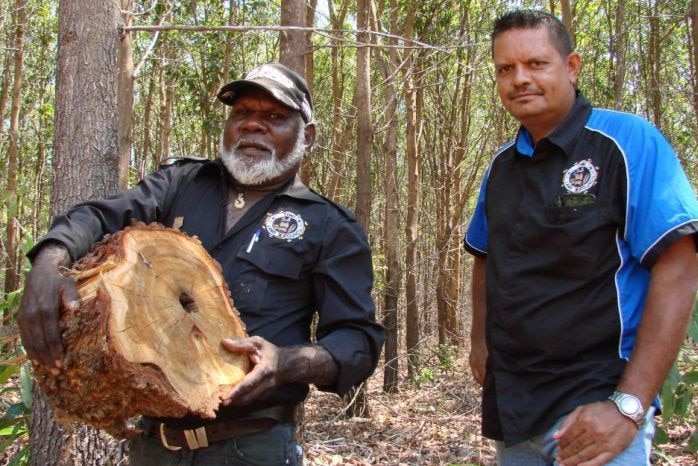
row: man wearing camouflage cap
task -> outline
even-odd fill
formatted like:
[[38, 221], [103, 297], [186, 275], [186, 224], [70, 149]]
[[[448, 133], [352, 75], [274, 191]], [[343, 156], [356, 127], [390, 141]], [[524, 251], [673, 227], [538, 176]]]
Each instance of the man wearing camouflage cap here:
[[[64, 354], [57, 323], [58, 308], [80, 306], [74, 282], [60, 275], [58, 270], [85, 255], [94, 243], [135, 220], [173, 225], [199, 240], [221, 267], [238, 311], [251, 337], [243, 340], [223, 340], [222, 344], [228, 351], [248, 354], [253, 369], [225, 398], [214, 421], [196, 417], [144, 419], [144, 433], [129, 443], [130, 465], [293, 465], [303, 463], [294, 435], [296, 407], [306, 398], [311, 383], [324, 390], [342, 394], [366, 379], [375, 369], [384, 337], [383, 328], [377, 324], [370, 294], [373, 281], [370, 252], [366, 237], [352, 214], [304, 186], [297, 175], [304, 155], [315, 139], [312, 97], [303, 78], [282, 65], [273, 63], [256, 67], [242, 78], [222, 86], [217, 98], [231, 108], [220, 142], [220, 158], [213, 160], [181, 159], [144, 178], [137, 186], [107, 199], [79, 204], [55, 219], [47, 235], [28, 254], [34, 266], [27, 279], [19, 320], [24, 345], [30, 359], [55, 371], [60, 370]], [[315, 344], [311, 343], [311, 322], [316, 311], [318, 315]]]

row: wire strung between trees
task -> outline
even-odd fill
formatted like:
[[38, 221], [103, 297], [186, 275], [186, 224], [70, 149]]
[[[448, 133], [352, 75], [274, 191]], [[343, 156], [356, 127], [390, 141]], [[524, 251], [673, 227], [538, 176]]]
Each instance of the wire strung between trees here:
[[[232, 32], [272, 32], [291, 31], [312, 32], [324, 37], [357, 47], [409, 49], [423, 49], [432, 50], [444, 53], [449, 53], [454, 50], [477, 46], [483, 44], [472, 43], [455, 45], [437, 46], [413, 39], [406, 38], [398, 35], [371, 30], [329, 29], [309, 27], [291, 26], [206, 26], [181, 25], [160, 25], [156, 26], [130, 26], [119, 28], [125, 32], [151, 32], [172, 31], [205, 32], [227, 31]], [[393, 39], [403, 43], [403, 45], [391, 44], [379, 44], [352, 40], [339, 36], [339, 34], [352, 34], [357, 35], [362, 34], [384, 38]]]

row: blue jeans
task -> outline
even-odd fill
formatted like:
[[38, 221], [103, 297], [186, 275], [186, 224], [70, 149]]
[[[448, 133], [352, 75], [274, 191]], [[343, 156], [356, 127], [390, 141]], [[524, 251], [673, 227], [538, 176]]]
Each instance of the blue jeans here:
[[[555, 458], [557, 452], [558, 442], [552, 438], [553, 433], [558, 429], [565, 417], [565, 415], [556, 422], [552, 428], [545, 432], [528, 440], [507, 448], [502, 441], [495, 441], [499, 466], [544, 466], [559, 465]], [[645, 423], [629, 446], [618, 455], [605, 465], [609, 466], [649, 466], [653, 439], [655, 430], [653, 418], [655, 409], [651, 407], [648, 411]]]
[[302, 466], [302, 452], [295, 439], [295, 429], [293, 424], [279, 424], [264, 432], [241, 436], [215, 443], [207, 447], [195, 450], [184, 449], [176, 451], [172, 451], [165, 448], [157, 437], [146, 435], [140, 435], [128, 442], [128, 457], [130, 466], [269, 466]]

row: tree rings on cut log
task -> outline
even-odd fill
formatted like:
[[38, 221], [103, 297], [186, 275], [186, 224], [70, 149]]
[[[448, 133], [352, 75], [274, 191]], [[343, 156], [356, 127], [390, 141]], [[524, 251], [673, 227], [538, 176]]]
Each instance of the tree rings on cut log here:
[[176, 417], [192, 414], [213, 419], [221, 399], [249, 370], [248, 356], [229, 353], [221, 345], [222, 338], [242, 338], [247, 336], [242, 322], [230, 299], [230, 294], [218, 263], [213, 260], [197, 240], [179, 231], [154, 224], [146, 226], [141, 224], [126, 228], [99, 243], [66, 274], [76, 279], [82, 303], [78, 312], [64, 311], [59, 320], [66, 353], [62, 370], [56, 377], [40, 367], [35, 367], [35, 374], [58, 418], [65, 421], [82, 421], [121, 437], [130, 434], [127, 421], [135, 416]]

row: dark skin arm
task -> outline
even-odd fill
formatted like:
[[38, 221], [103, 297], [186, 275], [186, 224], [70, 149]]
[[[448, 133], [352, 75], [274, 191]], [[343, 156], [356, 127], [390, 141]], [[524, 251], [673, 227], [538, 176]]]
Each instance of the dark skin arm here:
[[[619, 391], [637, 396], [646, 412], [660, 389], [685, 339], [698, 284], [698, 265], [693, 237], [684, 237], [673, 244], [661, 255], [651, 270], [651, 279], [644, 312], [638, 331], [636, 344], [628, 364], [617, 387]], [[557, 459], [562, 466], [599, 466], [609, 461], [629, 445], [639, 430], [634, 422], [621, 414], [611, 401], [602, 401], [578, 407], [567, 417], [554, 437], [559, 439], [560, 452]]]
[[69, 266], [71, 261], [67, 249], [58, 243], [49, 243], [39, 251], [34, 260], [33, 266], [27, 277], [18, 317], [18, 321], [22, 342], [29, 358], [33, 363], [42, 365], [48, 368], [55, 374], [61, 369], [64, 354], [64, 350], [58, 325], [60, 309], [78, 310], [80, 300], [74, 280], [61, 275], [60, 268]]
[[253, 368], [243, 379], [228, 395], [223, 398], [222, 405], [244, 406], [255, 400], [267, 397], [276, 387], [289, 383], [298, 383], [313, 384], [321, 386], [332, 386], [338, 377], [339, 370], [338, 366], [328, 351], [321, 346], [290, 347], [286, 348], [278, 347], [258, 336], [237, 340], [226, 339], [222, 341], [223, 348], [234, 353], [247, 353]]
[[486, 260], [475, 256], [473, 265], [471, 289], [472, 301], [471, 348], [469, 358], [469, 362], [472, 374], [478, 384], [482, 386], [484, 383], [488, 353], [485, 335], [486, 307]]

